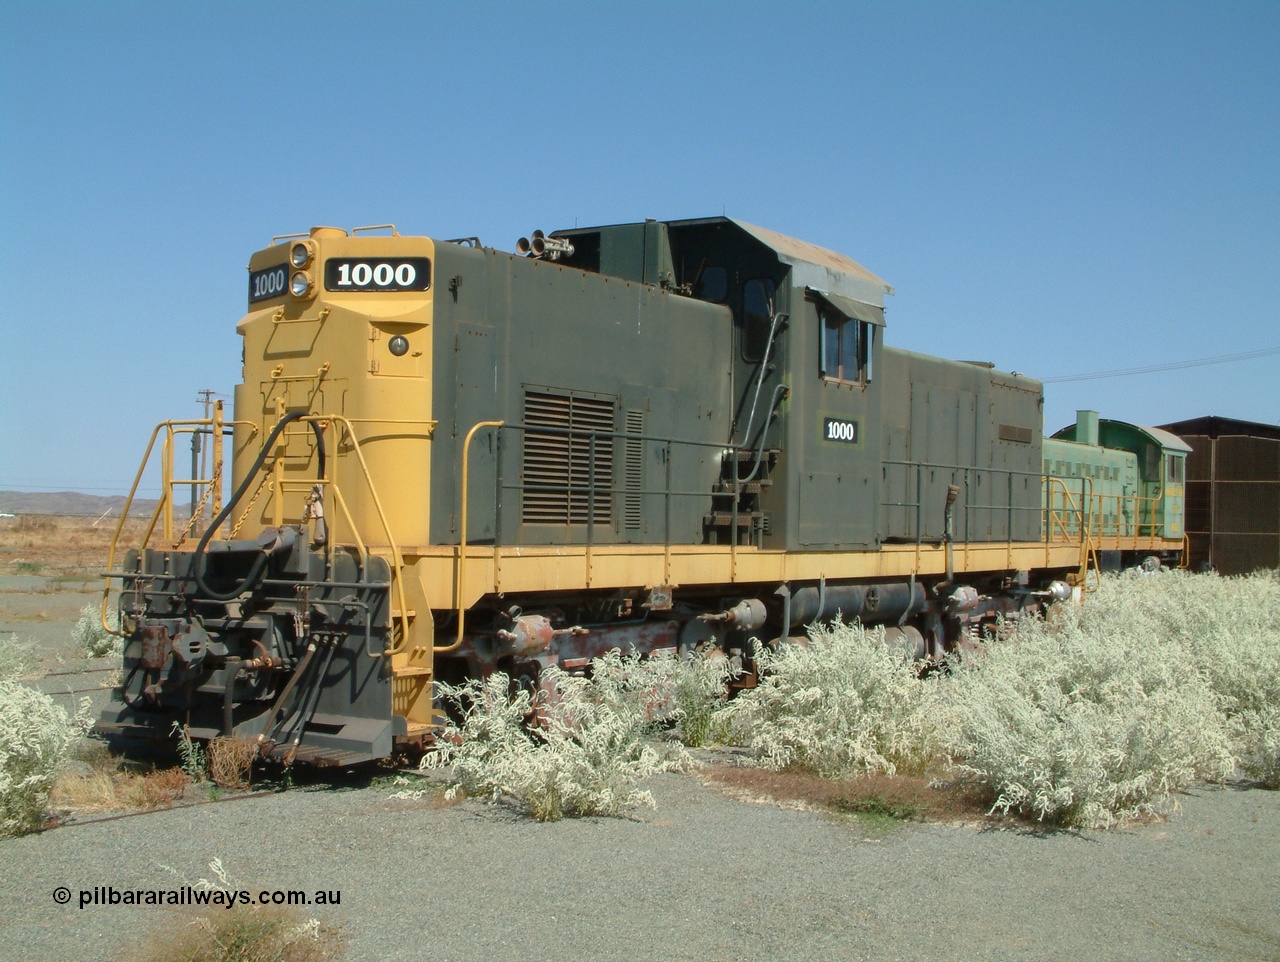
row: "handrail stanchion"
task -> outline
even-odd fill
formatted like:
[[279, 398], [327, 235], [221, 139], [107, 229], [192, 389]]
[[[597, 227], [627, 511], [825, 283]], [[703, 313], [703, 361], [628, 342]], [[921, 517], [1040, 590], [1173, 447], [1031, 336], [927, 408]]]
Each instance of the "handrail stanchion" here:
[[465, 618], [465, 562], [467, 538], [468, 505], [469, 453], [471, 443], [476, 433], [483, 428], [500, 428], [506, 423], [501, 420], [479, 421], [468, 432], [464, 440], [462, 451], [460, 502], [460, 521], [459, 540], [455, 576], [455, 592], [457, 627], [456, 640], [450, 645], [432, 648], [435, 654], [446, 654], [457, 650], [463, 645]]

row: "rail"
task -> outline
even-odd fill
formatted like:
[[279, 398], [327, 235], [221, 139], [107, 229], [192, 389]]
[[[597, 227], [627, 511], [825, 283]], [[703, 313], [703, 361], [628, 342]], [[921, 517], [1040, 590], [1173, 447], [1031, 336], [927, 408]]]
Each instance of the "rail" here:
[[[641, 506], [646, 499], [662, 498], [663, 527], [661, 538], [640, 539], [646, 543], [670, 544], [675, 504], [679, 499], [700, 499], [703, 502], [712, 497], [733, 498], [733, 515], [751, 483], [731, 475], [717, 479], [730, 488], [717, 491], [703, 487], [684, 491], [674, 486], [684, 452], [714, 452], [718, 465], [738, 452], [754, 453], [754, 450], [720, 442], [670, 438], [640, 433], [576, 429], [537, 424], [502, 423], [496, 459], [494, 517], [495, 545], [521, 545], [541, 542], [522, 540], [531, 530], [558, 530], [555, 544], [581, 544], [588, 548], [604, 543], [616, 543], [613, 539], [603, 542], [597, 539], [597, 528], [619, 529], [617, 505], [622, 504], [624, 516], [628, 499]], [[527, 481], [520, 470], [511, 471], [500, 439], [503, 433], [534, 433], [544, 438], [555, 437], [586, 442], [585, 464], [572, 465], [566, 481]], [[509, 510], [504, 507], [503, 493], [517, 493], [522, 500], [531, 496], [563, 497], [563, 521], [511, 521]], [[640, 468], [640, 479], [633, 484], [625, 469], [615, 473], [611, 467], [616, 460], [612, 442], [635, 443], [643, 446], [638, 456], [641, 463], [651, 458], [662, 465], [662, 486], [647, 486], [642, 481], [647, 472]], [[608, 467], [611, 476], [618, 473], [625, 475], [621, 484], [612, 477], [608, 483], [596, 479]], [[749, 531], [746, 534], [748, 545], [760, 536], [760, 532]], [[730, 548], [742, 543], [742, 537], [731, 537]], [[609, 441], [607, 461], [602, 452]], [[638, 509], [642, 518], [649, 515], [641, 508]], [[513, 472], [519, 480], [508, 480]], [[623, 459], [628, 456], [624, 446]]]
[[1088, 485], [1083, 484], [1079, 501], [1061, 478], [1045, 476], [1044, 515], [1044, 538], [1047, 543], [1079, 544], [1078, 576], [1083, 587], [1088, 585], [1087, 573], [1091, 559], [1095, 570], [1099, 570], [1097, 551], [1091, 534], [1092, 530], [1090, 515], [1092, 500], [1089, 493], [1092, 488], [1091, 479], [1081, 479]]
[[[592, 548], [604, 544], [628, 543], [658, 544], [663, 547], [664, 579], [670, 582], [672, 537], [676, 524], [677, 503], [686, 498], [699, 507], [686, 512], [683, 520], [700, 524], [711, 498], [732, 498], [729, 545], [731, 570], [735, 577], [739, 544], [757, 545], [764, 532], [755, 528], [740, 533], [739, 508], [742, 497], [756, 481], [741, 480], [733, 471], [722, 477], [724, 458], [755, 450], [720, 442], [683, 439], [634, 432], [568, 428], [554, 425], [484, 421], [471, 426], [463, 441], [459, 502], [460, 529], [454, 564], [456, 640], [433, 650], [439, 655], [458, 650], [463, 636], [467, 560], [473, 548], [490, 547], [495, 576], [501, 577], [501, 548], [534, 544], [583, 545], [587, 584], [592, 584]], [[504, 435], [534, 433], [543, 438], [559, 438], [578, 447], [583, 460], [570, 466], [563, 481], [531, 481], [524, 477], [521, 464], [512, 464], [510, 452], [523, 446], [502, 444]], [[491, 428], [497, 433], [493, 462], [492, 538], [479, 543], [473, 539], [470, 529], [471, 473], [471, 444], [478, 431]], [[522, 517], [513, 521], [507, 501], [513, 493], [522, 505], [528, 496], [559, 499], [562, 521], [529, 522]], [[721, 489], [682, 489], [676, 484], [682, 469], [705, 478], [705, 470], [691, 459], [707, 462], [709, 452], [715, 456]], [[625, 518], [629, 507], [641, 519], [660, 515], [663, 520], [660, 537], [629, 529]], [[633, 456], [641, 466], [637, 474], [613, 470], [619, 441], [624, 463]], [[645, 485], [644, 478], [653, 472], [643, 466], [652, 463], [660, 465], [661, 485]], [[557, 536], [542, 541], [528, 540], [530, 531], [555, 531]], [[643, 505], [661, 499], [661, 512], [646, 512]], [[597, 536], [601, 528], [611, 532], [606, 541]], [[639, 445], [639, 451], [627, 451], [627, 444]], [[601, 479], [608, 467], [609, 481]]]
[[[204, 505], [211, 500], [211, 518], [221, 511], [225, 461], [222, 440], [229, 428], [240, 426], [250, 428], [250, 439], [259, 435], [259, 425], [248, 421], [224, 421], [219, 400], [211, 418], [162, 422], [154, 429], [118, 521], [109, 547], [100, 618], [104, 630], [122, 637], [123, 627], [113, 629], [108, 620], [111, 580], [121, 575], [114, 570], [120, 539], [141, 482], [162, 432], [164, 436], [160, 455], [161, 495], [137, 546], [140, 551], [150, 546], [157, 524], [161, 526], [161, 537], [167, 547], [180, 548], [203, 519]], [[232, 536], [246, 520], [264, 488], [268, 489], [275, 526], [283, 524], [285, 495], [292, 490], [310, 492], [319, 486], [323, 505], [324, 493], [331, 493], [333, 505], [340, 512], [360, 559], [361, 578], [368, 579], [370, 550], [355, 521], [344, 493], [333, 476], [338, 458], [328, 458], [323, 477], [303, 479], [285, 478], [283, 470], [287, 430], [271, 456], [262, 464], [262, 476], [250, 500], [230, 527]], [[398, 609], [399, 639], [381, 652], [370, 652], [376, 657], [394, 654], [408, 642], [408, 610], [404, 593], [403, 560], [352, 421], [341, 415], [319, 414], [295, 418], [299, 424], [316, 424], [324, 436], [331, 432], [333, 444], [325, 444], [329, 450], [353, 454], [390, 551], [391, 581]], [[177, 433], [209, 432], [215, 441], [208, 478], [174, 478], [173, 443]], [[180, 538], [174, 539], [174, 491], [186, 485], [205, 490]], [[331, 568], [338, 539], [330, 536], [324, 544], [326, 561]], [[220, 539], [222, 532], [217, 530], [211, 537]]]
[[1046, 537], [1051, 541], [1056, 531], [1059, 540], [1075, 540], [1085, 535], [1099, 541], [1106, 537], [1139, 550], [1143, 538], [1168, 538], [1168, 520], [1162, 513], [1163, 491], [1152, 496], [1109, 494], [1094, 491], [1092, 479], [1085, 477], [1071, 479], [1045, 476]]
[[[584, 586], [592, 585], [592, 552], [596, 546], [635, 543], [663, 547], [665, 580], [670, 583], [672, 543], [690, 543], [679, 534], [692, 524], [703, 527], [706, 513], [729, 520], [730, 579], [737, 579], [737, 548], [761, 546], [765, 530], [741, 517], [742, 495], [760, 491], [758, 478], [748, 481], [722, 467], [730, 459], [757, 453], [736, 445], [623, 431], [483, 420], [469, 428], [462, 445], [458, 500], [460, 525], [454, 558], [455, 636], [450, 643], [433, 649], [441, 654], [457, 651], [464, 635], [468, 563], [479, 552], [488, 552], [496, 585], [501, 585], [502, 548], [537, 545], [582, 546], [585, 569]], [[1072, 488], [1066, 479], [1046, 477], [1042, 472], [901, 460], [882, 462], [894, 474], [885, 486], [901, 493], [880, 503], [881, 511], [902, 512], [886, 526], [899, 542], [915, 542], [919, 571], [923, 546], [942, 540], [943, 497], [933, 504], [930, 496], [953, 483], [963, 491], [955, 540], [967, 566], [971, 547], [1003, 544], [1011, 568], [1015, 549], [1030, 544], [1078, 544], [1082, 578], [1091, 563], [1096, 567], [1100, 540], [1128, 538], [1135, 549], [1162, 530], [1158, 515], [1160, 498], [1096, 494], [1088, 477]], [[484, 469], [493, 475], [476, 480], [480, 465], [473, 465], [473, 441], [483, 429], [496, 434]], [[492, 512], [477, 530], [471, 502], [492, 483]], [[543, 460], [528, 457], [530, 434], [561, 442], [542, 451]], [[716, 487], [707, 489], [709, 453], [714, 451]], [[715, 509], [715, 498], [732, 499], [729, 508]], [[525, 444], [503, 443], [513, 435], [526, 437]]]
[[[248, 427], [256, 434], [258, 427], [251, 422], [223, 420], [223, 401], [214, 401], [212, 418], [163, 421], [154, 428], [124, 504], [110, 543], [100, 616], [103, 629], [114, 635], [123, 636], [123, 632], [111, 626], [108, 619], [111, 573], [115, 570], [116, 553], [128, 516], [158, 440], [163, 432], [160, 457], [161, 483], [160, 496], [147, 524], [139, 548], [145, 547], [149, 543], [158, 523], [162, 523], [162, 537], [172, 542], [174, 523], [173, 513], [175, 489], [184, 485], [195, 491], [204, 490], [189, 520], [179, 544], [190, 535], [203, 517], [205, 504], [212, 498], [212, 515], [221, 511], [223, 470], [222, 443], [228, 429], [239, 425]], [[174, 442], [177, 434], [211, 434], [214, 450], [210, 461], [211, 473], [209, 478], [174, 478]]]
[[456, 593], [457, 630], [455, 642], [450, 645], [433, 647], [433, 653], [448, 653], [458, 650], [464, 642], [465, 608], [464, 600], [465, 568], [469, 500], [467, 494], [469, 475], [469, 458], [470, 446], [477, 432], [485, 428], [501, 428], [505, 422], [499, 420], [477, 422], [465, 436], [461, 461], [461, 485], [460, 534], [455, 576], [454, 580]]
[[[460, 526], [454, 561], [455, 638], [436, 653], [455, 652], [462, 643], [468, 562], [478, 550], [489, 552], [495, 583], [501, 585], [502, 548], [535, 545], [579, 545], [584, 549], [585, 585], [592, 584], [592, 552], [596, 546], [635, 543], [662, 546], [665, 578], [670, 583], [672, 543], [690, 543], [679, 535], [693, 524], [702, 530], [709, 507], [714, 530], [721, 515], [729, 527], [730, 578], [736, 578], [739, 546], [761, 547], [765, 530], [741, 514], [744, 495], [760, 491], [760, 478], [747, 481], [722, 466], [730, 459], [757, 453], [743, 446], [631, 432], [538, 424], [483, 421], [468, 429], [461, 451], [461, 486], [458, 496]], [[1015, 546], [1039, 542], [1041, 473], [904, 461], [887, 463], [914, 477], [914, 499], [884, 501], [882, 507], [914, 512], [915, 523], [895, 526], [915, 538], [919, 569], [921, 542], [938, 540], [926, 534], [925, 470], [943, 471], [965, 491], [958, 537], [967, 564], [969, 545], [1004, 543], [1010, 567]], [[511, 435], [532, 435], [545, 444], [555, 438], [554, 456], [543, 452], [556, 471], [535, 470], [544, 463], [528, 456], [529, 445], [510, 444]], [[473, 465], [473, 439], [486, 428], [496, 432], [484, 469], [492, 474], [476, 481], [478, 465]], [[471, 502], [492, 483], [492, 508], [484, 526], [475, 527]], [[1010, 537], [1020, 529], [1034, 533], [1022, 538]], [[716, 498], [731, 500], [717, 511]], [[531, 502], [545, 509], [529, 511]], [[714, 459], [714, 474], [705, 463]], [[706, 485], [714, 477], [715, 489]]]
[[[953, 484], [961, 488], [964, 498], [956, 505], [962, 510], [956, 541], [961, 547], [963, 563], [967, 564], [969, 545], [976, 544], [1004, 543], [1010, 568], [1014, 544], [1026, 544], [1025, 539], [1013, 538], [1017, 522], [1034, 513], [1038, 518], [1041, 508], [1036, 496], [1036, 503], [1017, 504], [1017, 479], [1022, 479], [1028, 491], [1034, 478], [1037, 492], [1042, 474], [1035, 472], [941, 463], [899, 460], [887, 460], [882, 463], [886, 471], [885, 488], [898, 487], [906, 497], [914, 487], [914, 500], [883, 500], [880, 507], [890, 510], [900, 509], [903, 513], [897, 537], [913, 540], [916, 548], [916, 569], [920, 567], [920, 554], [924, 544], [940, 541], [945, 537], [941, 531], [926, 535], [926, 512], [936, 512], [939, 520], [943, 517], [944, 500], [938, 497], [936, 504], [925, 504], [926, 488]], [[995, 526], [997, 518], [1002, 520], [1004, 537], [996, 537]], [[985, 519], [988, 528], [986, 537], [975, 531]], [[894, 481], [888, 481], [887, 470], [896, 468]], [[984, 478], [988, 479], [984, 488], [992, 494], [981, 495]], [[925, 471], [931, 472], [930, 480], [925, 482]], [[937, 471], [945, 475], [940, 481], [936, 476]], [[1004, 496], [995, 500], [997, 490]]]

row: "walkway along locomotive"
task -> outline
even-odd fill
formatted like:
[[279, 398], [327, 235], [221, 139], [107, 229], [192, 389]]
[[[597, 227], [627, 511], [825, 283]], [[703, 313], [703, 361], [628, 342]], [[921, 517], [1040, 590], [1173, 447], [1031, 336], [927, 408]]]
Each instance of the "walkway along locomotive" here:
[[[536, 233], [512, 254], [461, 241], [401, 236], [393, 228], [333, 229], [275, 239], [249, 261], [248, 312], [239, 323], [245, 358], [232, 416], [160, 424], [146, 456], [158, 445], [164, 495], [140, 546], [111, 560], [125, 645], [123, 683], [98, 724], [106, 732], [167, 736], [178, 721], [199, 738], [231, 733], [257, 741], [264, 756], [326, 764], [354, 764], [428, 738], [439, 719], [432, 684], [501, 669], [531, 685], [548, 664], [580, 671], [613, 647], [650, 653], [718, 646], [748, 662], [749, 639], [783, 640], [817, 619], [859, 618], [921, 656], [961, 644], [982, 622], [1069, 597], [1091, 558], [1175, 557], [1183, 542], [1163, 465], [1120, 483], [1121, 465], [1088, 435], [1050, 450], [1042, 437], [1042, 384], [1025, 376], [895, 349], [884, 344], [886, 283], [848, 257], [733, 219], [721, 217]], [[175, 477], [175, 450], [189, 432], [208, 436], [214, 450], [208, 477]], [[188, 495], [200, 503], [185, 526], [172, 509]], [[1045, 457], [1080, 469], [1044, 474]]]

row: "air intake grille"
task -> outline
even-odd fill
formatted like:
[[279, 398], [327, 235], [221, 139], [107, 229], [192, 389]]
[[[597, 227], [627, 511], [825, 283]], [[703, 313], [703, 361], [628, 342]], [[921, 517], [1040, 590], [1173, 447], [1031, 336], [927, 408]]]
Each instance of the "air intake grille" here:
[[589, 519], [596, 525], [612, 525], [613, 458], [615, 422], [615, 399], [608, 396], [552, 393], [526, 390], [524, 415], [525, 431], [522, 466], [523, 485], [522, 522], [528, 524], [586, 525]]

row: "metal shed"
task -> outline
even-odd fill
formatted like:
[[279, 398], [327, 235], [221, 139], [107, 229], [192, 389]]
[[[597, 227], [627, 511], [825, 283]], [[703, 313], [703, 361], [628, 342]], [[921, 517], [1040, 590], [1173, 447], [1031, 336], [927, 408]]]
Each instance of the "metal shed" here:
[[1194, 570], [1207, 565], [1224, 574], [1239, 574], [1258, 569], [1280, 567], [1280, 426], [1213, 416], [1208, 416], [1166, 424], [1161, 426], [1183, 438], [1193, 449], [1187, 459], [1187, 530], [1190, 542], [1190, 562]]

